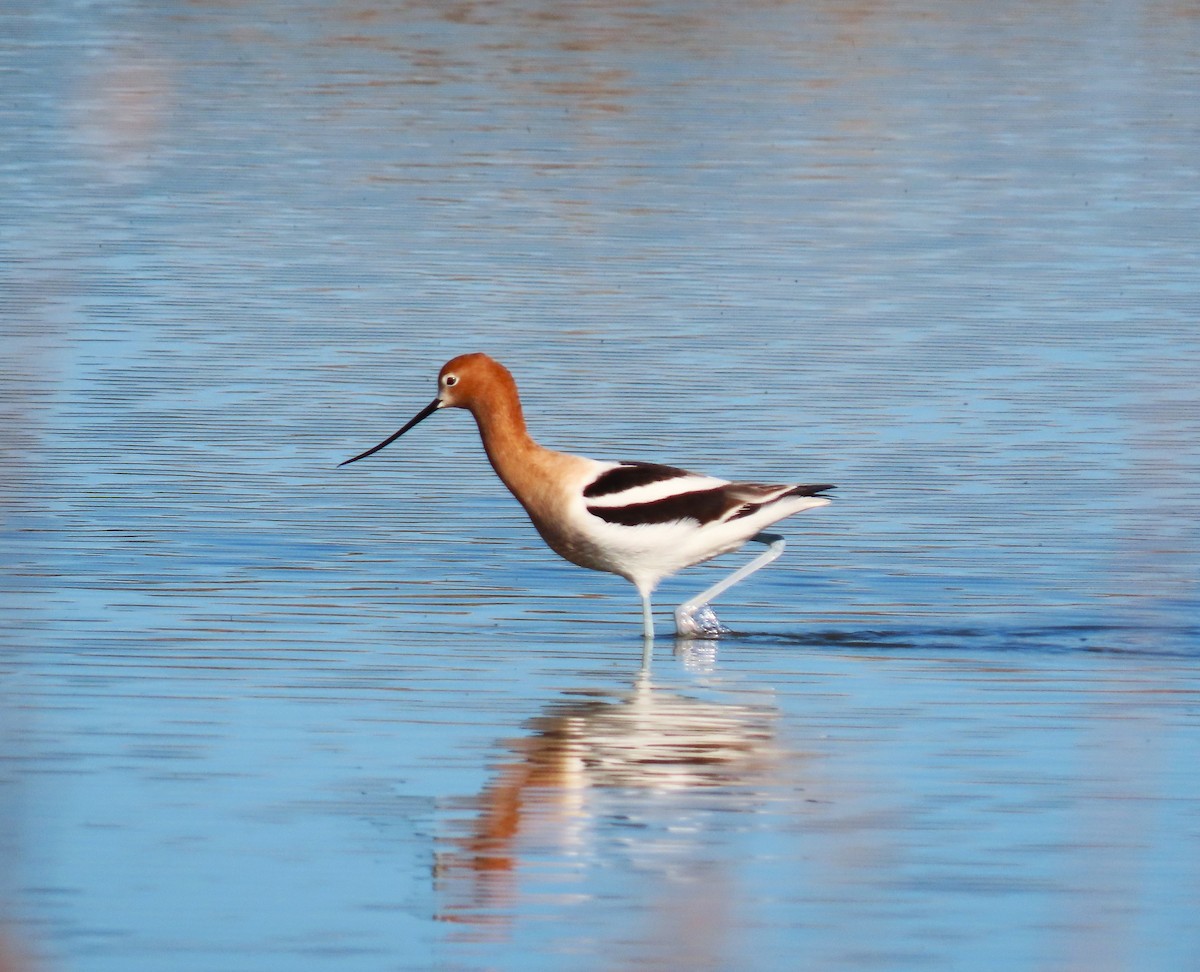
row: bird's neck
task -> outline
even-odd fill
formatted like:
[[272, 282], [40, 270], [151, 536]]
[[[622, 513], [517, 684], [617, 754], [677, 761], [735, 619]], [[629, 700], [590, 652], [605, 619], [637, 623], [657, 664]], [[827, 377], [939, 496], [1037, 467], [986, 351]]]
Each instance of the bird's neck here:
[[514, 395], [508, 396], [498, 396], [481, 407], [472, 409], [487, 456], [497, 474], [510, 490], [516, 491], [515, 485], [523, 480], [522, 472], [539, 453], [546, 451], [528, 435], [519, 399]]
[[558, 480], [563, 466], [582, 461], [547, 449], [536, 442], [528, 433], [518, 398], [514, 394], [486, 403], [485, 407], [472, 409], [488, 459], [500, 479], [537, 521], [539, 515], [559, 495]]

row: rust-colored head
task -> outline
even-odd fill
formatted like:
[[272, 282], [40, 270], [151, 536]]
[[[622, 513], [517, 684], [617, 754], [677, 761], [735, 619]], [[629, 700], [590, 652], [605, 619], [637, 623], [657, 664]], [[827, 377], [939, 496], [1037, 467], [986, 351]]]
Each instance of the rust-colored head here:
[[345, 465], [371, 455], [387, 446], [439, 409], [447, 407], [466, 408], [478, 416], [481, 410], [494, 410], [508, 405], [511, 421], [521, 422], [515, 381], [504, 366], [483, 353], [470, 353], [455, 357], [444, 365], [439, 373], [437, 397], [399, 430], [377, 445], [338, 465]]
[[440, 407], [459, 407], [474, 410], [481, 405], [516, 396], [516, 385], [511, 373], [501, 364], [484, 353], [470, 353], [455, 357], [442, 367], [438, 381]]

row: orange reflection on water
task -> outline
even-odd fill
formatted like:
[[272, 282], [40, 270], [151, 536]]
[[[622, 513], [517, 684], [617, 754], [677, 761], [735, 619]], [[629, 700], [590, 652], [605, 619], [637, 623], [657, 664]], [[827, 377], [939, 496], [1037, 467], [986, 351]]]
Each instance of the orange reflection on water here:
[[[441, 902], [438, 918], [482, 928], [508, 927], [517, 908], [525, 904], [521, 875], [548, 857], [583, 869], [596, 859], [596, 795], [617, 790], [629, 793], [634, 805], [646, 811], [662, 810], [673, 796], [689, 790], [752, 786], [766, 781], [777, 758], [773, 737], [774, 709], [706, 701], [655, 688], [645, 672], [628, 693], [593, 693], [556, 702], [529, 723], [533, 734], [508, 744], [515, 756], [501, 763], [481, 793], [466, 803], [473, 813], [461, 822], [463, 832], [448, 838], [435, 866], [435, 879]], [[691, 893], [673, 886], [670, 902], [662, 902], [665, 922], [692, 921], [713, 910], [692, 897], [710, 898], [724, 881], [708, 867], [703, 881], [694, 883]], [[562, 888], [570, 894], [570, 875], [563, 875]]]

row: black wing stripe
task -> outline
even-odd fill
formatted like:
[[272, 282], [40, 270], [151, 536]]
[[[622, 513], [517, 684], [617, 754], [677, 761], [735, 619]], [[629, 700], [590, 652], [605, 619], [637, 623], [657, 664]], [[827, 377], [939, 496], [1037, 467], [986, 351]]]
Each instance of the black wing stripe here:
[[588, 506], [588, 512], [610, 523], [632, 526], [673, 522], [690, 519], [702, 525], [721, 519], [730, 508], [741, 504], [737, 500], [732, 501], [723, 486], [710, 489], [682, 493], [649, 502], [610, 507], [606, 506]]
[[[752, 515], [765, 506], [789, 496], [816, 496], [834, 487], [830, 485], [798, 485], [770, 499], [754, 502], [745, 495], [737, 496], [728, 485], [677, 494], [652, 501], [621, 506], [587, 506], [588, 512], [607, 522], [627, 526], [635, 526], [691, 520], [702, 526], [727, 517], [732, 520]], [[757, 490], [769, 493], [782, 487], [766, 487], [753, 484], [734, 484], [741, 487], [753, 486]]]
[[625, 462], [620, 465], [602, 473], [585, 488], [583, 494], [585, 498], [596, 498], [621, 492], [654, 483], [693, 475], [685, 470], [658, 464], [639, 462]]

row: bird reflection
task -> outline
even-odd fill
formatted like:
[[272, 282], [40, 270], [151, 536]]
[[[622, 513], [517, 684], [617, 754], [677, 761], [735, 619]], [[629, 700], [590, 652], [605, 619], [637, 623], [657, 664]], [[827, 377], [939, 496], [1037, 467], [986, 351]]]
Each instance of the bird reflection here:
[[435, 863], [435, 880], [442, 902], [438, 918], [482, 928], [507, 925], [519, 900], [518, 872], [536, 860], [539, 866], [572, 871], [586, 866], [604, 832], [598, 820], [612, 821], [614, 808], [604, 795], [618, 796], [625, 823], [638, 815], [671, 814], [673, 796], [704, 791], [715, 795], [731, 787], [744, 796], [745, 788], [767, 780], [776, 756], [773, 740], [775, 711], [772, 707], [708, 701], [655, 687], [645, 665], [630, 689], [623, 691], [584, 691], [556, 701], [528, 723], [531, 735], [508, 743], [513, 756], [502, 761], [481, 793], [463, 802], [464, 817], [456, 822], [457, 833], [446, 839]]

